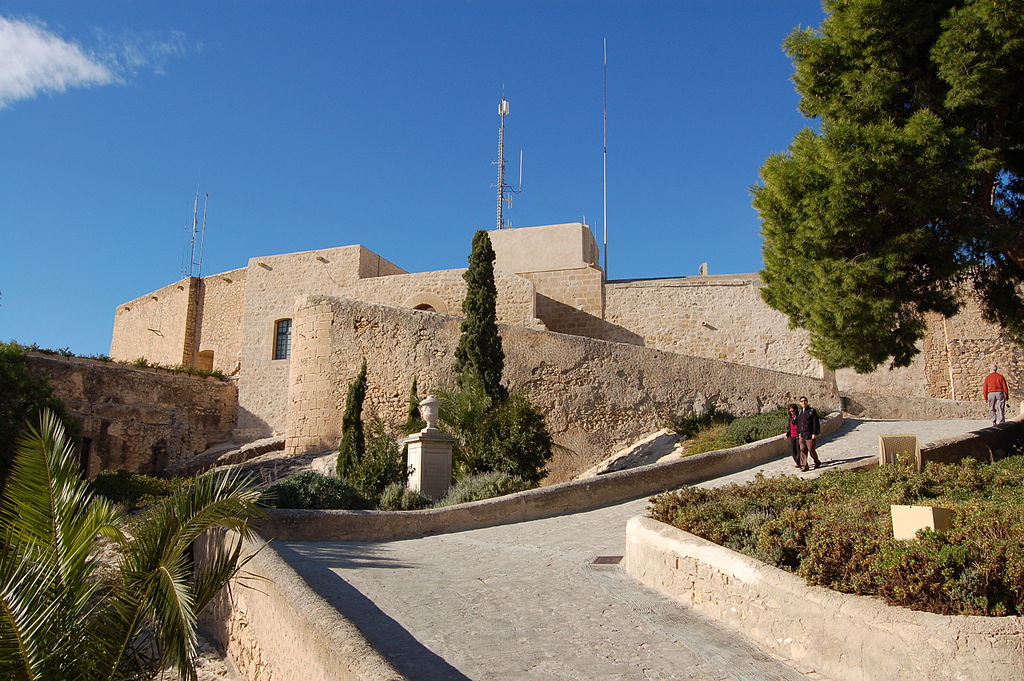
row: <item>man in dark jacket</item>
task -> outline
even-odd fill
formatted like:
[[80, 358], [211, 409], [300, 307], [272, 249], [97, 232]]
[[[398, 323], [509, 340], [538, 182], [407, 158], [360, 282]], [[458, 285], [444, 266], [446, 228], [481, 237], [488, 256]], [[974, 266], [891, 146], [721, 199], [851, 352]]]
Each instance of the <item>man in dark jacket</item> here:
[[807, 397], [801, 397], [799, 401], [801, 409], [797, 416], [796, 423], [800, 439], [801, 467], [803, 471], [809, 470], [808, 461], [808, 454], [814, 462], [814, 469], [820, 468], [820, 461], [816, 452], [816, 440], [820, 432], [820, 420], [815, 409], [809, 406]]

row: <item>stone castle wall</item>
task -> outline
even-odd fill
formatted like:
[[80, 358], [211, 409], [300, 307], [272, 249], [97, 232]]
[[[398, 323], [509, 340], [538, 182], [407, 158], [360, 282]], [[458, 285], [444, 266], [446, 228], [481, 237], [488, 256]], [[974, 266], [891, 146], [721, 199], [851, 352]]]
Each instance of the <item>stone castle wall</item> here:
[[818, 377], [823, 375], [821, 363], [805, 354], [807, 334], [803, 330], [791, 330], [784, 315], [768, 307], [760, 298], [760, 278], [755, 274], [710, 275], [665, 279], [614, 281], [607, 283], [605, 291], [605, 320], [612, 331], [606, 340], [631, 343], [638, 339], [647, 347], [789, 373]]
[[46, 378], [71, 415], [80, 420], [84, 445], [88, 451], [87, 473], [92, 477], [104, 469], [122, 469], [138, 473], [155, 473], [171, 463], [194, 456], [214, 444], [230, 440], [235, 418], [237, 394], [233, 383], [213, 378], [206, 378], [85, 359], [60, 357], [30, 353], [30, 369], [34, 375]]
[[175, 366], [191, 362], [192, 345], [186, 329], [194, 327], [194, 315], [197, 298], [198, 279], [186, 278], [116, 307], [110, 355], [113, 359], [128, 361], [144, 358], [151, 363]]
[[[215, 369], [229, 375], [239, 372], [242, 343], [242, 316], [245, 300], [247, 268], [234, 270], [202, 278], [200, 285], [195, 347], [197, 355], [194, 361], [197, 367]], [[213, 353], [212, 362], [206, 362], [206, 367], [200, 359], [205, 353]]]
[[[672, 417], [712, 403], [738, 414], [752, 414], [791, 401], [805, 393], [818, 405], [838, 406], [838, 397], [830, 382], [718, 361], [503, 325], [500, 329], [506, 354], [505, 377], [510, 388], [526, 390], [543, 413], [556, 442], [564, 447], [550, 465], [549, 483], [567, 480], [605, 458], [610, 452], [665, 424]], [[286, 452], [295, 453], [337, 447], [347, 384], [353, 379], [363, 358], [368, 361], [368, 388], [365, 415], [375, 411], [394, 424], [404, 422], [408, 390], [415, 376], [422, 395], [453, 382], [452, 359], [459, 333], [460, 318], [321, 296], [308, 296], [296, 306], [293, 369], [288, 383]]]

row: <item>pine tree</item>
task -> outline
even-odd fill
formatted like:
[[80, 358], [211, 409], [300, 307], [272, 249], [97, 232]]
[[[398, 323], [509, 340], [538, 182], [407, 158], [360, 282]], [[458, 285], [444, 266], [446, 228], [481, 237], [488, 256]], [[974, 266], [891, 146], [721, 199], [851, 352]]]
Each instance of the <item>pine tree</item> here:
[[462, 308], [465, 318], [461, 326], [461, 335], [455, 353], [455, 370], [463, 384], [467, 374], [474, 373], [479, 376], [488, 395], [498, 403], [507, 397], [507, 391], [501, 384], [504, 362], [504, 355], [496, 321], [496, 290], [493, 264], [495, 256], [487, 231], [479, 230], [473, 237], [468, 269], [463, 276], [467, 283], [467, 289]]
[[967, 290], [974, 289], [987, 320], [1000, 324], [1013, 340], [1024, 340], [1024, 110], [1024, 0], [909, 0], [901, 3], [876, 0], [826, 0], [826, 19], [819, 29], [798, 29], [787, 38], [784, 47], [794, 61], [801, 112], [821, 121], [820, 131], [805, 129], [798, 134], [787, 152], [770, 157], [761, 170], [761, 184], [754, 188], [754, 203], [764, 223], [764, 299], [810, 333], [810, 353], [832, 368], [848, 366], [868, 372], [891, 357], [893, 366], [907, 366], [918, 352], [929, 312], [948, 317], [960, 310]]
[[365, 454], [365, 438], [362, 419], [362, 412], [367, 386], [367, 364], [364, 358], [358, 374], [348, 388], [345, 409], [342, 422], [342, 436], [336, 468], [339, 477], [343, 478], [356, 467]]

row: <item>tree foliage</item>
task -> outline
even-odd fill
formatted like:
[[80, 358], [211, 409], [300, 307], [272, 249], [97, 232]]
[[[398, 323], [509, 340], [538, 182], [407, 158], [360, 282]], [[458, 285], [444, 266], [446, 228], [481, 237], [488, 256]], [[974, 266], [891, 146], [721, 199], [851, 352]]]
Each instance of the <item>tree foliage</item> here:
[[357, 375], [348, 388], [342, 423], [342, 435], [336, 467], [338, 476], [344, 479], [347, 474], [358, 461], [362, 459], [365, 453], [365, 438], [362, 419], [362, 412], [367, 386], [367, 366], [365, 358]]
[[[153, 678], [164, 665], [173, 665], [182, 679], [195, 679], [196, 617], [245, 562], [241, 555], [242, 537], [254, 537], [247, 520], [256, 513], [257, 491], [236, 473], [210, 472], [177, 493], [154, 503], [137, 516], [125, 516], [104, 498], [94, 496], [79, 474], [76, 451], [55, 414], [45, 411], [38, 429], [29, 428], [19, 437], [18, 450], [0, 508], [0, 678], [13, 681], [48, 681], [52, 679], [122, 681]], [[190, 545], [206, 531], [219, 528], [238, 531], [238, 538], [213, 551], [199, 569], [190, 560]]]
[[498, 402], [506, 397], [507, 391], [501, 384], [504, 362], [504, 353], [496, 322], [496, 290], [493, 264], [495, 256], [488, 234], [483, 230], [478, 230], [473, 237], [468, 269], [463, 275], [468, 288], [461, 308], [465, 318], [461, 325], [461, 334], [455, 353], [455, 371], [463, 382], [467, 376], [475, 373], [480, 377], [487, 394]]
[[754, 188], [754, 204], [763, 219], [765, 301], [810, 333], [810, 353], [832, 368], [850, 366], [865, 373], [890, 358], [893, 366], [907, 366], [917, 352], [916, 343], [924, 334], [927, 314], [954, 315], [972, 290], [980, 301], [985, 318], [1000, 325], [1016, 342], [1024, 341], [1024, 25], [1024, 0], [825, 0], [827, 16], [820, 29], [797, 29], [785, 40], [785, 50], [793, 58], [802, 114], [820, 119], [820, 130], [801, 130], [786, 153], [771, 156], [761, 169], [761, 183]]
[[17, 438], [27, 423], [42, 409], [48, 409], [57, 414], [59, 418], [69, 423], [72, 440], [78, 431], [78, 424], [68, 419], [63, 404], [53, 393], [52, 389], [45, 379], [34, 376], [29, 369], [29, 360], [24, 348], [13, 342], [0, 344], [0, 420], [0, 489], [7, 476], [8, 469], [15, 455]]

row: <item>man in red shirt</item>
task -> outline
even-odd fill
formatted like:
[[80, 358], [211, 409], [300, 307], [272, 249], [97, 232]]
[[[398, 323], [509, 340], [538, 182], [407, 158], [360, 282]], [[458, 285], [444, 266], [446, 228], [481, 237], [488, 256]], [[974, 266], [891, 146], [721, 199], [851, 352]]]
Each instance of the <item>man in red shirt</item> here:
[[987, 400], [993, 425], [1005, 422], [1005, 408], [1006, 402], [1009, 396], [1008, 391], [1008, 387], [1004, 377], [997, 372], [997, 365], [992, 365], [990, 374], [985, 377], [983, 388], [985, 401]]

